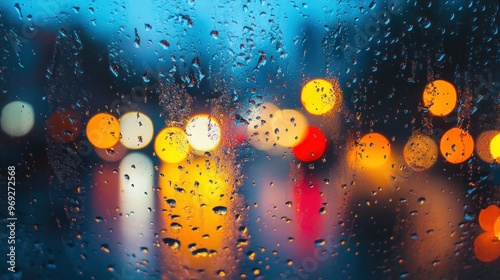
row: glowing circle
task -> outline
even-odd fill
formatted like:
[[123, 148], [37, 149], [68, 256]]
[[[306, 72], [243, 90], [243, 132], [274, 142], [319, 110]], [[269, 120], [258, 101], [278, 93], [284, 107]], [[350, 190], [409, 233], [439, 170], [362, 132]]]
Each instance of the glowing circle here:
[[272, 103], [265, 102], [259, 105], [255, 105], [248, 110], [246, 115], [248, 123], [247, 129], [246, 136], [250, 144], [257, 149], [262, 150], [268, 150], [272, 148], [275, 143], [271, 133], [272, 133], [272, 123], [275, 112], [280, 109]]
[[474, 141], [471, 135], [465, 131], [459, 128], [452, 128], [444, 133], [441, 139], [440, 144], [440, 149], [441, 153], [445, 160], [451, 163], [456, 164], [462, 163], [472, 156], [474, 148]]
[[79, 115], [75, 111], [67, 109], [60, 108], [53, 112], [47, 121], [46, 129], [48, 134], [55, 142], [60, 143], [66, 143], [74, 141], [81, 133], [81, 120]]
[[188, 137], [185, 132], [181, 129], [176, 127], [169, 127], [164, 129], [157, 135], [155, 140], [154, 147], [155, 152], [162, 161], [168, 163], [177, 163], [185, 159], [189, 151]]
[[193, 149], [204, 152], [213, 150], [217, 147], [221, 139], [221, 130], [219, 125], [217, 121], [213, 118], [206, 114], [201, 114], [193, 117], [188, 123], [186, 127], [187, 136], [189, 143]]
[[495, 205], [491, 205], [486, 208], [481, 210], [479, 216], [478, 220], [480, 225], [485, 231], [492, 232], [494, 231], [494, 226], [497, 219], [500, 215], [500, 209]]
[[424, 106], [428, 107], [430, 113], [436, 116], [446, 116], [452, 112], [456, 105], [457, 99], [457, 95], [455, 87], [450, 83], [446, 81], [442, 80], [437, 80], [429, 83], [425, 88], [423, 94], [423, 100]]
[[296, 110], [288, 109], [283, 110], [279, 110], [275, 112], [272, 123], [273, 125], [271, 133], [273, 136], [277, 144], [284, 147], [294, 147], [303, 141], [307, 134], [308, 126], [308, 120], [303, 114]]
[[474, 251], [476, 258], [483, 262], [489, 262], [493, 261], [499, 257], [500, 253], [500, 242], [496, 241], [496, 238], [494, 232], [485, 232], [480, 235], [475, 239], [474, 244]]
[[120, 130], [120, 124], [116, 118], [112, 115], [105, 113], [98, 113], [92, 117], [89, 121], [87, 125], [86, 130], [87, 137], [91, 144], [98, 148], [104, 149], [113, 147], [119, 140]]
[[500, 133], [499, 131], [486, 131], [482, 133], [481, 133], [477, 139], [476, 142], [475, 150], [478, 156], [484, 161], [489, 163], [493, 163], [495, 162], [495, 158], [492, 153], [490, 146], [492, 140], [496, 135]]
[[133, 149], [140, 149], [146, 147], [150, 143], [153, 136], [154, 131], [153, 124], [150, 118], [146, 115], [142, 113], [138, 112], [129, 112], [120, 117], [120, 122], [121, 136], [120, 141], [126, 148]]
[[412, 169], [418, 172], [423, 171], [429, 168], [436, 162], [438, 153], [438, 148], [435, 142], [430, 137], [420, 134], [416, 134], [411, 136], [404, 148], [403, 153], [405, 161]]
[[496, 136], [491, 139], [490, 146], [490, 150], [491, 154], [496, 161], [499, 162], [500, 162], [500, 134], [499, 132]]
[[321, 115], [326, 113], [331, 110], [334, 106], [336, 101], [335, 92], [334, 88], [331, 82], [323, 79], [313, 79], [305, 84], [302, 89], [301, 96], [301, 100], [304, 107], [310, 114], [317, 115]]
[[361, 166], [371, 168], [375, 168], [379, 167], [386, 162], [390, 155], [391, 151], [390, 143], [386, 137], [381, 134], [377, 133], [368, 133], [361, 138], [359, 144], [357, 148], [357, 152], [358, 156]]
[[25, 135], [30, 132], [34, 125], [34, 120], [35, 116], [33, 107], [28, 103], [21, 101], [14, 101], [4, 106], [1, 113], [1, 127], [3, 131], [11, 136], [16, 137], [20, 137]]
[[311, 162], [319, 159], [324, 153], [326, 149], [327, 144], [327, 140], [326, 138], [320, 129], [316, 127], [310, 126], [308, 129], [305, 139], [299, 144], [292, 149], [294, 155], [300, 160], [304, 162]]

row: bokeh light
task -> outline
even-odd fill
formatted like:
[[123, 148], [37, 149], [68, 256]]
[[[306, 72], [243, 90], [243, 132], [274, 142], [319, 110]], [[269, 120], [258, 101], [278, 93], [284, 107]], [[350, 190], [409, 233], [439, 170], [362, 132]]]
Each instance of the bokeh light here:
[[498, 162], [500, 162], [500, 133], [493, 137], [490, 143], [490, 151], [493, 158]]
[[125, 217], [119, 220], [120, 241], [122, 245], [123, 255], [126, 261], [131, 260], [136, 260], [136, 256], [139, 258], [145, 258], [143, 248], [147, 247], [153, 242], [154, 236], [146, 233], [148, 233], [155, 218], [154, 212], [150, 210], [155, 209], [155, 199], [154, 190], [155, 186], [154, 169], [153, 163], [149, 156], [136, 152], [129, 154], [122, 159], [119, 166], [119, 207], [121, 213]]
[[301, 100], [305, 110], [311, 114], [316, 115], [320, 115], [324, 114], [328, 112], [334, 107], [336, 100], [334, 89], [332, 83], [326, 80], [322, 79], [313, 79], [305, 84], [302, 89], [301, 96]]
[[212, 117], [206, 114], [200, 114], [193, 117], [187, 124], [186, 129], [187, 136], [189, 143], [195, 152], [204, 152], [213, 150], [217, 147], [221, 139], [221, 130], [219, 125], [217, 121]]
[[294, 147], [303, 141], [307, 134], [308, 122], [307, 118], [300, 112], [296, 110], [288, 109], [276, 111], [273, 118], [273, 122], [272, 134], [277, 144], [287, 148]]
[[177, 163], [185, 159], [189, 151], [188, 137], [185, 132], [181, 129], [176, 127], [169, 127], [163, 129], [156, 137], [154, 147], [155, 152], [162, 161], [168, 163]]
[[81, 131], [81, 119], [78, 113], [71, 109], [59, 108], [54, 111], [48, 119], [46, 129], [49, 136], [57, 143], [68, 143], [74, 141], [80, 135]]
[[220, 258], [224, 254], [219, 251], [222, 247], [227, 246], [226, 254], [232, 251], [226, 243], [234, 237], [234, 220], [228, 217], [231, 210], [231, 185], [227, 183], [230, 175], [217, 168], [217, 163], [212, 159], [204, 156], [182, 161], [178, 164], [162, 163], [158, 180], [160, 191], [163, 216], [160, 222], [162, 238], [167, 238], [169, 246], [168, 250], [162, 250], [162, 254], [173, 262], [179, 268], [188, 266], [192, 268], [202, 269], [214, 276]]
[[403, 151], [404, 158], [406, 163], [415, 171], [419, 172], [428, 169], [436, 162], [438, 154], [438, 149], [437, 145], [432, 138], [428, 136], [420, 134], [413, 134], [410, 138], [406, 144]]
[[442, 137], [440, 143], [440, 150], [443, 157], [449, 162], [454, 164], [458, 164], [463, 162], [472, 156], [474, 148], [474, 141], [471, 135], [467, 132], [459, 128], [452, 128], [445, 132]]
[[146, 147], [150, 143], [153, 136], [154, 131], [153, 124], [150, 118], [146, 115], [142, 113], [138, 112], [129, 112], [120, 117], [120, 122], [121, 136], [120, 141], [126, 148], [133, 149], [140, 149]]
[[119, 140], [120, 134], [120, 124], [116, 117], [110, 114], [104, 113], [98, 113], [92, 117], [89, 121], [87, 125], [86, 130], [87, 137], [91, 144], [98, 148], [104, 149], [113, 147]]
[[327, 145], [327, 140], [325, 136], [321, 130], [317, 127], [309, 126], [306, 136], [303, 141], [292, 149], [294, 155], [300, 160], [304, 162], [311, 162], [317, 160], [322, 157], [326, 149]]
[[20, 137], [25, 135], [29, 133], [34, 126], [35, 118], [34, 110], [31, 104], [21, 101], [14, 101], [4, 106], [1, 113], [1, 127], [3, 131], [11, 136], [16, 137]]
[[493, 138], [500, 133], [499, 131], [491, 130], [490, 131], [486, 131], [481, 133], [477, 139], [476, 141], [475, 150], [480, 159], [482, 160], [489, 163], [493, 163], [495, 162], [495, 158], [492, 154], [492, 150], [490, 149], [490, 145], [492, 141]]
[[254, 105], [247, 111], [245, 115], [248, 122], [247, 130], [246, 134], [249, 142], [252, 146], [259, 150], [268, 150], [272, 148], [275, 143], [274, 138], [272, 135], [273, 119], [275, 112], [279, 110], [277, 106], [271, 103], [265, 102], [259, 105]]
[[442, 80], [437, 80], [429, 83], [425, 88], [423, 94], [423, 100], [424, 106], [428, 107], [430, 113], [436, 116], [446, 116], [452, 112], [456, 105], [457, 99], [457, 95], [455, 87], [450, 83], [446, 81]]
[[485, 231], [492, 232], [494, 231], [494, 226], [497, 219], [500, 215], [500, 209], [495, 205], [491, 205], [486, 208], [487, 209], [482, 209], [480, 212], [478, 220], [480, 225]]
[[500, 242], [496, 238], [495, 234], [492, 232], [485, 232], [480, 235], [475, 239], [474, 244], [474, 251], [476, 258], [483, 262], [492, 262], [500, 256]]
[[369, 133], [360, 138], [359, 144], [356, 148], [356, 157], [362, 167], [373, 168], [379, 167], [385, 163], [388, 159], [390, 155], [391, 151], [390, 143], [386, 137], [381, 134], [377, 133]]

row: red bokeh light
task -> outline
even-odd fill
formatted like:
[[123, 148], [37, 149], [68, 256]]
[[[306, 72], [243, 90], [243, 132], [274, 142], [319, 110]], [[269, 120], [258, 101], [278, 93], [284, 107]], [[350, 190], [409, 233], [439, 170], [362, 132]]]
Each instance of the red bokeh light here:
[[70, 109], [59, 108], [48, 118], [46, 128], [47, 132], [52, 139], [57, 143], [68, 143], [74, 141], [80, 134], [82, 126], [80, 116], [74, 110]]
[[325, 136], [321, 130], [317, 127], [309, 126], [307, 134], [304, 140], [299, 145], [295, 146], [292, 150], [295, 156], [300, 160], [304, 162], [311, 162], [317, 160], [322, 157], [326, 149], [327, 145], [327, 141]]

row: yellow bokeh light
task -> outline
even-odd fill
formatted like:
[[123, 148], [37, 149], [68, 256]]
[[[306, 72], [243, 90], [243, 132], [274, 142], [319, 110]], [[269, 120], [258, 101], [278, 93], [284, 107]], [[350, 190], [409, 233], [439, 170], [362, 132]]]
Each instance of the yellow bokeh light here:
[[193, 149], [197, 152], [203, 152], [210, 151], [216, 148], [220, 142], [221, 138], [221, 131], [220, 126], [216, 120], [212, 117], [206, 114], [200, 114], [193, 117], [187, 124], [186, 129], [187, 136], [189, 143]]
[[133, 149], [140, 149], [145, 147], [151, 142], [153, 135], [154, 131], [153, 124], [150, 118], [146, 115], [142, 113], [138, 112], [129, 112], [125, 114], [120, 118], [121, 137], [120, 141], [126, 148]]
[[423, 171], [429, 168], [436, 162], [438, 153], [438, 148], [435, 142], [429, 136], [418, 134], [414, 134], [416, 135], [411, 136], [404, 148], [403, 153], [405, 161], [412, 169], [418, 172]]
[[442, 80], [437, 80], [429, 83], [425, 88], [423, 94], [423, 98], [424, 106], [429, 108], [430, 113], [436, 116], [446, 116], [452, 112], [456, 105], [457, 99], [457, 95], [455, 87], [450, 83], [446, 81]]
[[465, 131], [459, 128], [452, 128], [444, 133], [441, 139], [440, 144], [440, 150], [443, 157], [449, 162], [455, 164], [461, 163], [465, 161], [472, 156], [474, 148], [474, 141], [471, 135]]
[[163, 162], [172, 163], [177, 163], [185, 159], [189, 151], [188, 138], [186, 134], [182, 129], [175, 127], [169, 127], [160, 131], [155, 140], [154, 147], [155, 152], [158, 156]]
[[496, 161], [499, 162], [500, 162], [500, 134], [499, 132], [496, 136], [491, 139], [490, 146], [490, 150], [491, 154]]
[[475, 150], [478, 156], [484, 161], [489, 163], [493, 163], [495, 162], [495, 158], [492, 154], [492, 152], [490, 148], [490, 144], [492, 140], [496, 135], [500, 134], [500, 131], [496, 131], [492, 130], [490, 131], [486, 131], [481, 133], [477, 139], [476, 142]]
[[381, 134], [377, 133], [368, 133], [361, 138], [359, 144], [356, 148], [357, 152], [356, 151], [357, 157], [361, 166], [369, 168], [375, 168], [379, 167], [385, 163], [389, 157], [391, 152], [390, 144], [387, 138]]
[[[161, 167], [158, 182], [160, 189], [161, 200], [164, 215], [161, 220], [163, 236], [179, 242], [179, 247], [171, 247], [167, 250], [161, 250], [165, 255], [170, 257], [177, 266], [187, 266], [214, 272], [220, 265], [217, 251], [226, 246], [233, 233], [234, 220], [228, 217], [231, 210], [231, 186], [229, 182], [230, 175], [220, 169], [215, 161], [206, 157], [199, 157], [189, 160], [185, 160], [177, 164], [164, 163]], [[189, 244], [195, 244], [195, 249], [190, 248]]]
[[302, 89], [301, 96], [301, 100], [304, 107], [310, 114], [317, 115], [321, 115], [326, 113], [331, 110], [334, 106], [336, 101], [335, 91], [334, 87], [332, 83], [326, 80], [322, 79], [313, 79], [305, 84]]
[[87, 125], [86, 130], [87, 137], [91, 144], [98, 148], [104, 149], [113, 147], [119, 140], [120, 136], [120, 124], [116, 117], [110, 114], [104, 113], [98, 113], [92, 117], [89, 121]]
[[252, 106], [246, 113], [246, 118], [248, 122], [247, 132], [247, 136], [249, 143], [257, 149], [262, 150], [268, 150], [272, 148], [275, 143], [274, 138], [270, 136], [272, 132], [274, 113], [280, 109], [272, 103], [265, 102], [261, 104]]
[[296, 110], [286, 109], [276, 111], [273, 118], [273, 127], [271, 132], [277, 144], [284, 147], [294, 147], [299, 144], [303, 141], [307, 134], [308, 126], [308, 121], [306, 117], [301, 113]]

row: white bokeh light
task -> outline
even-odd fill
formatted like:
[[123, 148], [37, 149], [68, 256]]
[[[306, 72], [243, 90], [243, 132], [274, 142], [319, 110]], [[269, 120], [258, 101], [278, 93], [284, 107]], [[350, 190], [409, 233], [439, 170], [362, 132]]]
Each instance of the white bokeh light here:
[[8, 104], [2, 109], [1, 116], [1, 126], [3, 131], [8, 134], [15, 137], [20, 137], [25, 135], [30, 132], [34, 125], [34, 119], [35, 119], [33, 106], [28, 103], [21, 101], [15, 101]]
[[193, 117], [188, 123], [186, 127], [186, 131], [188, 138], [189, 143], [195, 151], [202, 151], [200, 152], [210, 151], [216, 148], [220, 141], [221, 137], [221, 132], [220, 127], [217, 121], [213, 118], [208, 115], [204, 114], [200, 114]]
[[121, 136], [120, 142], [127, 148], [132, 149], [140, 149], [145, 147], [151, 142], [153, 135], [154, 131], [153, 124], [150, 118], [146, 115], [142, 113], [138, 112], [128, 112], [121, 117], [119, 121], [120, 121]]

